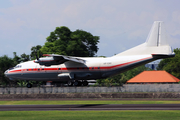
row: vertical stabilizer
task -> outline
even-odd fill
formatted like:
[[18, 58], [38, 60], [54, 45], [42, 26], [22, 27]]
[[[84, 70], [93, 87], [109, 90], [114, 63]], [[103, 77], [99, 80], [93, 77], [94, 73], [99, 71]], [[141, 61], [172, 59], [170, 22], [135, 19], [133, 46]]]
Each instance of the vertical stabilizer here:
[[146, 42], [135, 47], [125, 51], [114, 56], [122, 56], [137, 55], [141, 55], [158, 54], [172, 54], [172, 51], [170, 46], [169, 46], [166, 32], [164, 24], [164, 22], [160, 21], [155, 21], [147, 38]]
[[166, 31], [164, 26], [164, 22], [160, 21], [155, 21], [147, 38], [146, 43], [147, 41], [147, 46], [159, 46], [168, 45], [167, 38], [167, 36]]

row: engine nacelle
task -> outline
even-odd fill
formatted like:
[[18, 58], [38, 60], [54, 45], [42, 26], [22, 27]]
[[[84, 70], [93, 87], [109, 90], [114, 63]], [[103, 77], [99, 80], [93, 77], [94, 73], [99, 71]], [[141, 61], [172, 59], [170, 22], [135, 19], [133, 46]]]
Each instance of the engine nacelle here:
[[39, 60], [34, 60], [35, 63], [40, 63], [38, 64], [48, 66], [61, 64], [65, 62], [66, 61], [68, 60], [62, 59], [63, 60], [57, 59], [54, 57], [41, 57], [43, 58], [39, 58]]

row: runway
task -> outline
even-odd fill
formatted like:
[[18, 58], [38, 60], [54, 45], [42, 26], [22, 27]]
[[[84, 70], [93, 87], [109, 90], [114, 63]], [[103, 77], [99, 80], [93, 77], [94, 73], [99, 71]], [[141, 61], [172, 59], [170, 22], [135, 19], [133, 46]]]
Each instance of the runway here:
[[95, 104], [91, 105], [0, 105], [0, 111], [46, 111], [55, 110], [68, 111], [79, 110], [77, 111], [86, 110], [180, 110], [180, 104], [112, 104], [114, 105], [106, 104]]

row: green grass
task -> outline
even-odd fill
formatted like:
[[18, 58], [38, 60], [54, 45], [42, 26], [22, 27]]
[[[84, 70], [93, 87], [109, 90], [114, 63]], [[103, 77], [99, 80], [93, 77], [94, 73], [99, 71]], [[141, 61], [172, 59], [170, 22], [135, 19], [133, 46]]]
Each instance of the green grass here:
[[[119, 111], [121, 110], [114, 111], [108, 110], [110, 111], [0, 111], [0, 120], [42, 120], [40, 119], [47, 120], [93, 120], [91, 119], [98, 120], [117, 120], [121, 119], [126, 120], [168, 120], [179, 120], [180, 118], [180, 111], [178, 110], [134, 110]], [[56, 100], [52, 101], [46, 100], [48, 101], [37, 100], [31, 101], [33, 100], [23, 101], [25, 100], [19, 101], [0, 101], [0, 105], [39, 105], [52, 104], [50, 105], [57, 104], [107, 104], [180, 104], [180, 101], [150, 101], [146, 100], [142, 101], [138, 100], [91, 100]]]
[[180, 116], [180, 111], [161, 111], [157, 110], [153, 111], [152, 110], [144, 111], [131, 111], [127, 110], [129, 111], [1, 111], [0, 114], [0, 119], [3, 120], [93, 120], [117, 120], [121, 119], [126, 120], [167, 120], [179, 120]]
[[33, 100], [35, 101], [31, 100], [27, 100], [29, 101], [21, 100], [23, 101], [19, 100], [21, 101], [0, 101], [0, 105], [49, 105], [47, 104], [52, 105], [59, 105], [72, 104], [70, 105], [77, 104], [180, 104], [180, 101], [150, 101], [146, 100], [142, 101], [132, 100], [126, 100], [128, 101], [124, 100], [57, 100], [51, 101]]

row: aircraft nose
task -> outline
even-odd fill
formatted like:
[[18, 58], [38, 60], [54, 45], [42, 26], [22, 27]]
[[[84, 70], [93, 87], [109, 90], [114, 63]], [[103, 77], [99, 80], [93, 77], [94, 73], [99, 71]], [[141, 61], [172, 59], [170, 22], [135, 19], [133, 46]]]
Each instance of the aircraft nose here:
[[8, 71], [10, 70], [6, 70], [4, 73], [4, 74], [7, 78]]
[[9, 69], [5, 71], [4, 74], [6, 77], [7, 77], [11, 80], [15, 80], [15, 79], [11, 77], [13, 76], [9, 73], [10, 69]]

